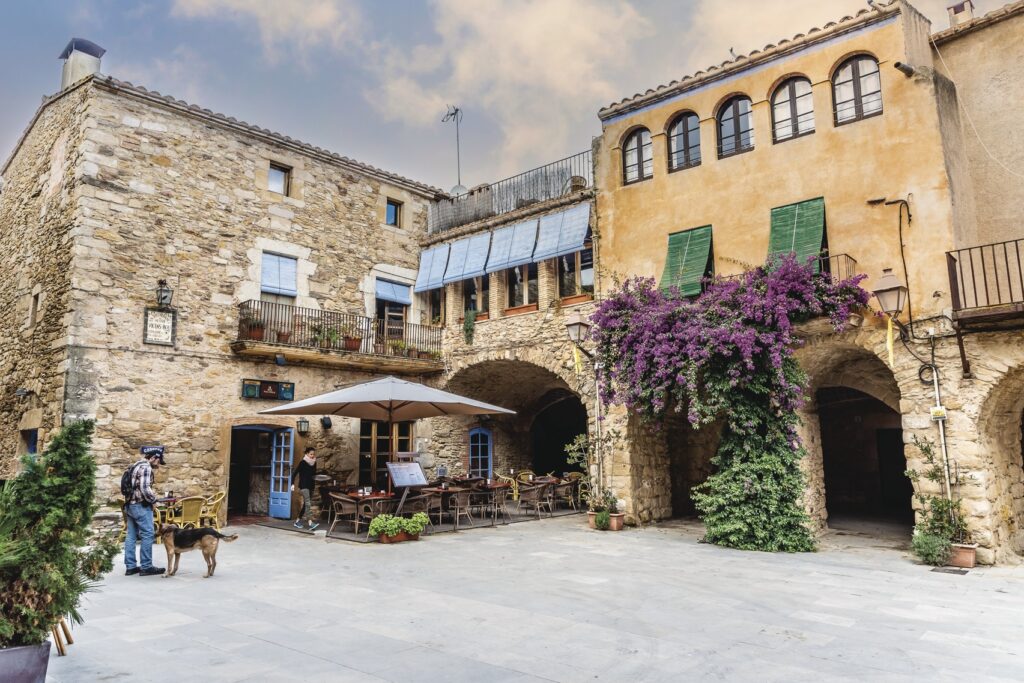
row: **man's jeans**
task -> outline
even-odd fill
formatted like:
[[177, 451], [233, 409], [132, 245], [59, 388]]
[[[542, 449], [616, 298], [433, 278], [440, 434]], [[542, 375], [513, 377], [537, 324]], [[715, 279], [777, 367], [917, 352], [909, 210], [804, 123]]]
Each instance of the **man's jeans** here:
[[125, 507], [127, 526], [124, 549], [124, 561], [127, 569], [132, 569], [137, 566], [136, 557], [136, 539], [141, 540], [139, 552], [142, 570], [152, 567], [152, 546], [154, 537], [153, 522], [153, 508], [136, 502]]

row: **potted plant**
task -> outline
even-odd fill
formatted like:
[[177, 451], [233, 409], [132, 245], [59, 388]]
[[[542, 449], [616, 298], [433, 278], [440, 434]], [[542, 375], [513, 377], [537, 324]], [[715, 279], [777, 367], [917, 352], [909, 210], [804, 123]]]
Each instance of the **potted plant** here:
[[922, 453], [925, 465], [923, 471], [907, 470], [905, 475], [913, 481], [917, 492], [915, 496], [920, 506], [918, 521], [915, 525], [912, 541], [913, 552], [925, 563], [938, 566], [949, 565], [956, 567], [971, 568], [975, 567], [977, 544], [972, 543], [962, 508], [962, 501], [959, 495], [959, 488], [964, 478], [954, 466], [949, 475], [949, 495], [935, 495], [921, 491], [921, 478], [931, 482], [931, 487], [946, 488], [946, 474], [944, 465], [937, 460], [932, 442], [920, 439], [915, 435], [912, 440]]
[[592, 528], [601, 528], [596, 525], [599, 513], [606, 512], [608, 516], [608, 529], [617, 531], [623, 528], [625, 514], [618, 511], [618, 501], [612, 491], [601, 486], [593, 474], [597, 464], [599, 447], [603, 449], [614, 448], [614, 443], [620, 436], [620, 431], [613, 429], [605, 431], [599, 438], [592, 438], [587, 434], [580, 434], [564, 448], [567, 464], [581, 468], [592, 477], [587, 481], [587, 485], [581, 493], [581, 497], [588, 507], [588, 525]]
[[97, 507], [95, 499], [95, 463], [89, 451], [93, 428], [93, 421], [79, 421], [68, 424], [52, 438], [45, 452], [40, 457], [24, 456], [22, 472], [0, 491], [0, 680], [41, 681], [45, 679], [50, 647], [47, 637], [63, 616], [81, 623], [77, 609], [82, 595], [111, 568], [117, 546], [111, 537], [93, 537], [89, 527]]
[[471, 309], [464, 312], [463, 327], [463, 332], [465, 343], [472, 346], [475, 333], [475, 324], [477, 317], [477, 312]]
[[588, 524], [591, 528], [618, 531], [622, 529], [624, 524], [624, 513], [619, 513], [617, 500], [611, 489], [593, 489], [584, 495], [588, 508]]
[[249, 340], [260, 341], [264, 340], [265, 322], [259, 317], [251, 314], [242, 320], [242, 330], [245, 338]]
[[276, 336], [278, 343], [286, 344], [289, 343], [292, 334], [292, 330], [279, 330], [276, 332]]
[[324, 349], [331, 348], [337, 345], [340, 338], [339, 331], [323, 324], [313, 324], [311, 327], [311, 338], [313, 343]]
[[352, 322], [342, 327], [342, 332], [343, 348], [348, 351], [359, 351], [362, 343], [362, 334], [358, 326]]
[[369, 535], [377, 537], [381, 543], [396, 543], [411, 540], [418, 540], [420, 534], [429, 522], [428, 516], [422, 512], [417, 512], [410, 518], [405, 518], [389, 514], [380, 514], [372, 520], [369, 527]]
[[391, 355], [402, 356], [408, 355], [407, 354], [408, 347], [403, 340], [393, 340], [388, 343], [388, 347]]
[[419, 359], [433, 359], [435, 352], [430, 351], [422, 349], [418, 349], [417, 354]]

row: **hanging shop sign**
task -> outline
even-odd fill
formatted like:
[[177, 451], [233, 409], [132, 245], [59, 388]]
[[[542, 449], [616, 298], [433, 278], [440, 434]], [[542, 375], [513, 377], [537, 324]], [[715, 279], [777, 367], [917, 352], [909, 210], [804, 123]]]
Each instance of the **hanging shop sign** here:
[[249, 399], [294, 400], [294, 383], [252, 379], [243, 379], [241, 397]]
[[153, 308], [146, 308], [144, 320], [144, 343], [149, 344], [174, 346], [176, 327], [176, 310]]

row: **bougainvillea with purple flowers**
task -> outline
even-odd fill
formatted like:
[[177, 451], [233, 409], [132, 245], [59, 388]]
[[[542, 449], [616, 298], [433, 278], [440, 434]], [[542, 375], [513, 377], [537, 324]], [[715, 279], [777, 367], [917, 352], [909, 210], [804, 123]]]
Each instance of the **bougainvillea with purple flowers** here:
[[703, 294], [688, 300], [675, 291], [661, 292], [652, 279], [632, 278], [601, 303], [592, 319], [600, 363], [599, 379], [606, 402], [619, 402], [649, 420], [658, 420], [669, 410], [686, 410], [690, 423], [697, 428], [721, 417], [725, 424], [719, 449], [712, 460], [716, 472], [692, 494], [707, 531], [707, 541], [745, 549], [798, 551], [814, 549], [814, 542], [801, 501], [804, 483], [799, 463], [804, 454], [797, 432], [806, 379], [792, 355], [799, 342], [792, 326], [816, 316], [827, 316], [837, 331], [843, 330], [851, 313], [867, 304], [869, 294], [858, 285], [863, 276], [838, 281], [789, 255], [735, 278], [710, 280]]

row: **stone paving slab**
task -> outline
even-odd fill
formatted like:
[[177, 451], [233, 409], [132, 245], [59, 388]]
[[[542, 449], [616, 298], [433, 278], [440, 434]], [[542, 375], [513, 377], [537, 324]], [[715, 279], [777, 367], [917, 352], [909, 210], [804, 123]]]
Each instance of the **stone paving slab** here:
[[436, 536], [393, 546], [326, 541], [322, 530], [311, 536], [256, 526], [239, 527], [240, 541], [219, 548], [217, 575], [204, 580], [201, 555], [185, 554], [176, 577], [124, 577], [120, 567], [86, 598], [69, 657], [51, 657], [48, 680], [57, 683], [97, 680], [114, 681], [648, 681], [715, 680], [808, 681], [1024, 680], [1024, 566], [974, 569], [964, 576], [934, 573], [890, 545], [854, 535], [827, 537], [822, 552], [792, 555], [741, 552], [698, 543], [699, 528], [671, 524], [608, 534], [587, 529], [584, 517], [576, 516]]

